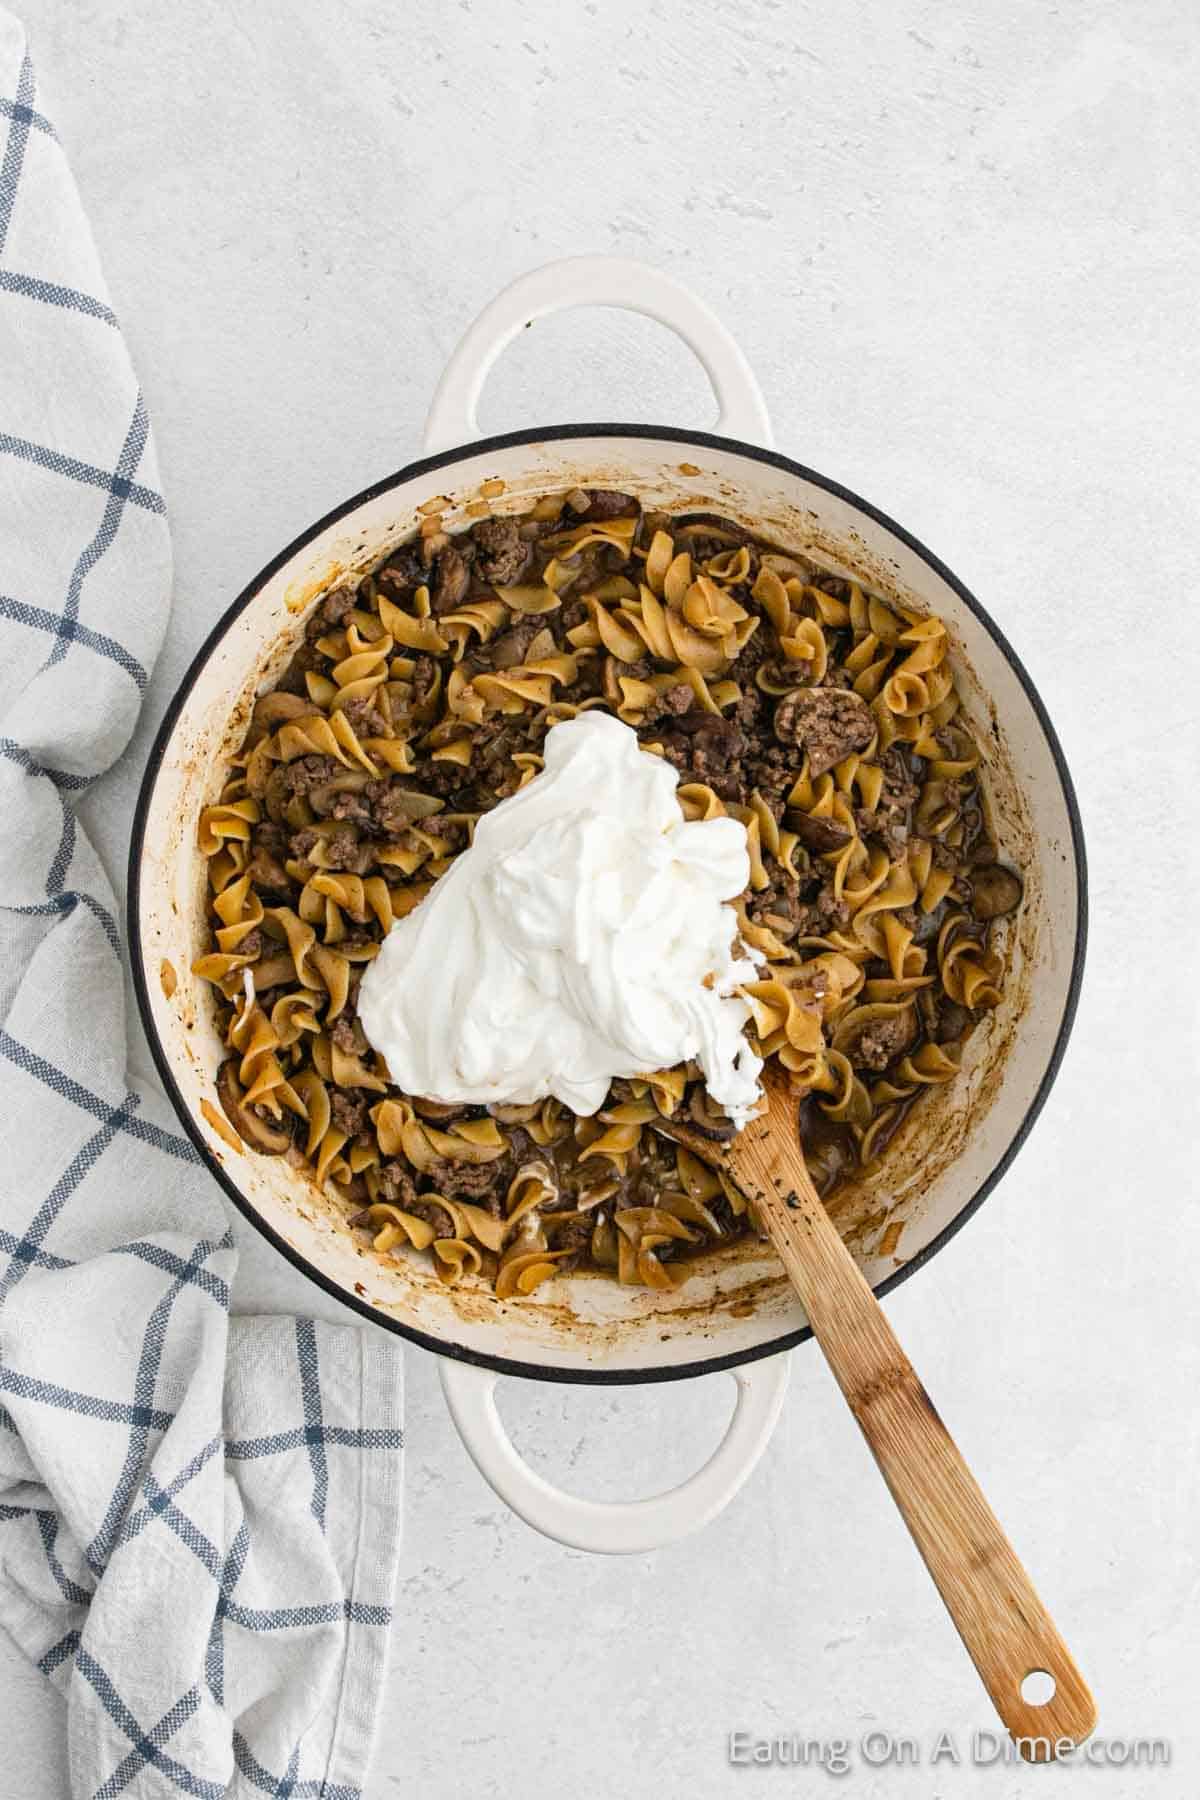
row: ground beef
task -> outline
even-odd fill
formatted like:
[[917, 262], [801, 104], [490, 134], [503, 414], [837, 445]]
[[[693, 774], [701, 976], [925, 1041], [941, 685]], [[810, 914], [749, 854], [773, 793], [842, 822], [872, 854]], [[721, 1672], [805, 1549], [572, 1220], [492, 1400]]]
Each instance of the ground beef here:
[[489, 585], [503, 587], [517, 584], [531, 559], [532, 546], [521, 539], [517, 522], [510, 518], [490, 518], [482, 521], [475, 527], [473, 535], [478, 548], [477, 569], [479, 576]]
[[882, 1071], [910, 1047], [916, 1032], [916, 1021], [913, 1006], [908, 1006], [898, 1014], [873, 1021], [861, 1033], [857, 1045], [850, 1053], [850, 1060], [856, 1067], [877, 1072]]
[[330, 1033], [333, 1044], [348, 1056], [358, 1054], [360, 1047], [354, 1021], [344, 1010], [333, 1023]]
[[325, 861], [331, 869], [362, 875], [371, 867], [375, 859], [373, 845], [361, 840], [353, 825], [346, 823], [340, 825], [325, 837]]
[[241, 939], [237, 947], [237, 954], [256, 959], [261, 953], [263, 946], [263, 935], [260, 929], [255, 927]]
[[808, 754], [810, 774], [815, 777], [828, 771], [854, 751], [864, 749], [873, 737], [875, 727], [869, 708], [860, 697], [848, 691], [834, 688], [803, 688], [789, 694], [778, 702], [774, 716], [774, 732], [781, 742], [802, 746]]
[[323, 599], [319, 609], [319, 617], [327, 624], [340, 625], [357, 604], [355, 590], [349, 587], [343, 586], [335, 589]]
[[482, 1202], [490, 1195], [494, 1195], [498, 1204], [500, 1194], [506, 1190], [512, 1178], [510, 1159], [506, 1156], [486, 1164], [475, 1164], [437, 1158], [426, 1171], [431, 1188], [452, 1197], [460, 1195], [468, 1200]]
[[[691, 734], [693, 766], [703, 778], [726, 775], [736, 771], [745, 748], [745, 739], [737, 723], [722, 716], [714, 715], [705, 712]], [[686, 714], [684, 719], [691, 719], [694, 715]]]
[[345, 718], [359, 738], [386, 735], [388, 728], [387, 722], [369, 695], [349, 700], [342, 709]]
[[878, 810], [856, 807], [854, 815], [860, 834], [865, 838], [878, 838], [891, 860], [897, 860], [904, 855], [908, 838], [908, 823], [895, 812], [881, 806]]
[[283, 826], [271, 820], [265, 820], [252, 827], [251, 840], [254, 848], [260, 849], [277, 858], [283, 856], [287, 849], [287, 835]]
[[746, 793], [741, 764], [745, 743], [743, 733], [733, 720], [697, 708], [680, 716], [671, 729], [660, 735], [664, 753], [680, 774], [681, 781], [705, 783], [724, 798], [739, 799]]
[[[757, 789], [775, 818], [781, 818], [785, 808], [786, 798], [796, 779], [795, 756], [774, 743], [761, 748], [746, 759], [745, 766], [748, 784], [751, 789]], [[758, 735], [755, 731], [752, 741], [758, 741]]]
[[338, 821], [370, 827], [374, 822], [370, 807], [364, 795], [351, 790], [337, 792], [331, 797], [325, 810], [328, 816]]
[[831, 876], [810, 901], [810, 917], [818, 935], [823, 935], [826, 931], [843, 929], [850, 923], [851, 913], [848, 903], [834, 895]]
[[[427, 794], [446, 800], [460, 790], [469, 779], [467, 772], [461, 765], [447, 761], [435, 761], [430, 758], [417, 760], [413, 774], [403, 778], [405, 783]], [[493, 799], [490, 795], [485, 804], [490, 805]]]
[[412, 683], [412, 699], [414, 704], [420, 705], [433, 690], [437, 675], [437, 666], [432, 657], [423, 653], [416, 656], [411, 679]]
[[518, 772], [511, 762], [512, 753], [526, 748], [526, 741], [516, 725], [505, 721], [498, 715], [493, 715], [486, 723], [477, 740], [480, 769], [480, 786], [485, 789], [490, 786], [499, 791], [503, 784], [516, 779]]
[[306, 795], [314, 788], [325, 784], [342, 771], [342, 766], [331, 756], [313, 754], [301, 757], [287, 764], [284, 769], [285, 784], [288, 792], [294, 795]]
[[748, 916], [755, 922], [769, 929], [785, 942], [806, 928], [810, 917], [810, 908], [800, 897], [799, 883], [789, 878], [783, 870], [773, 875], [768, 887], [754, 894], [747, 906]]
[[453, 544], [448, 544], [436, 558], [436, 573], [431, 596], [432, 609], [435, 615], [442, 615], [455, 609], [466, 597], [470, 578], [468, 564], [460, 549]]
[[552, 1243], [555, 1251], [568, 1253], [557, 1262], [557, 1273], [562, 1274], [569, 1273], [583, 1261], [590, 1247], [595, 1220], [590, 1212], [571, 1214], [553, 1226]]
[[688, 683], [678, 683], [659, 695], [647, 710], [644, 722], [648, 725], [664, 717], [669, 718], [678, 717], [686, 713], [693, 707], [695, 699], [694, 691]]
[[378, 1171], [380, 1199], [408, 1210], [417, 1199], [415, 1184], [408, 1167], [401, 1159], [381, 1162]]
[[335, 1089], [330, 1098], [332, 1122], [335, 1127], [345, 1133], [348, 1138], [353, 1138], [364, 1129], [367, 1120], [368, 1104], [366, 1097]]
[[404, 1209], [433, 1227], [436, 1236], [440, 1238], [454, 1237], [456, 1230], [453, 1218], [446, 1209], [429, 1199], [421, 1196], [416, 1196], [404, 1205]]
[[466, 825], [450, 823], [443, 816], [439, 816], [424, 822], [422, 828], [430, 837], [437, 847], [432, 853], [436, 855], [452, 855], [465, 848], [469, 836]]
[[915, 804], [920, 792], [918, 774], [902, 746], [893, 743], [879, 759], [884, 778], [880, 801], [880, 809], [892, 812], [905, 811]]
[[362, 797], [367, 819], [373, 829], [386, 837], [397, 838], [411, 828], [414, 822], [406, 796], [407, 790], [402, 779], [384, 778], [368, 783]]
[[739, 671], [739, 696], [731, 715], [746, 732], [749, 739], [757, 740], [765, 709], [766, 696], [754, 683], [745, 679]]
[[380, 1163], [379, 1170], [379, 1200], [395, 1206], [432, 1226], [438, 1237], [454, 1236], [454, 1223], [449, 1213], [435, 1202], [418, 1194], [411, 1173], [403, 1161], [397, 1159]]

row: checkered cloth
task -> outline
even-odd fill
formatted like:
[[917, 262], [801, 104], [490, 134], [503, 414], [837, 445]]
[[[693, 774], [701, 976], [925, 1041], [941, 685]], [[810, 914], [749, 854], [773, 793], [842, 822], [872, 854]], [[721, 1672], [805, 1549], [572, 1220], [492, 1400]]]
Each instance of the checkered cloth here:
[[20, 26], [0, 11], [0, 945], [0, 1121], [0, 1622], [65, 1696], [75, 1796], [271, 1794], [352, 1800], [364, 1783], [386, 1654], [401, 1505], [400, 1359], [384, 1335], [290, 1319], [229, 1318], [236, 1255], [221, 1199], [158, 1093], [127, 1081], [121, 935], [109, 880], [76, 820], [75, 802], [126, 747], [168, 618], [170, 545], [148, 422], [62, 150], [39, 96]]

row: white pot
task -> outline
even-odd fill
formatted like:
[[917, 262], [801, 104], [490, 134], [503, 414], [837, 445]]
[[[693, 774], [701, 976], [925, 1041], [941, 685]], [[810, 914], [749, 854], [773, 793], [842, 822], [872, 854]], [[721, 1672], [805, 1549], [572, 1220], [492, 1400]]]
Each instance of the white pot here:
[[[935, 611], [948, 625], [963, 703], [976, 723], [1001, 851], [1025, 871], [1026, 899], [1015, 926], [1004, 1002], [970, 1038], [961, 1079], [929, 1096], [851, 1206], [850, 1241], [869, 1281], [882, 1293], [914, 1271], [968, 1219], [1008, 1166], [1047, 1096], [1073, 1020], [1085, 944], [1085, 854], [1072, 786], [1059, 744], [1030, 678], [996, 624], [938, 559], [862, 499], [770, 449], [769, 419], [740, 350], [707, 308], [663, 273], [618, 259], [580, 258], [536, 271], [513, 284], [478, 318], [449, 364], [432, 403], [424, 458], [334, 508], [256, 576], [215, 626], [170, 705], [151, 754], [134, 823], [129, 886], [129, 933], [139, 1005], [159, 1071], [185, 1127], [232, 1201], [293, 1264], [363, 1317], [439, 1353], [449, 1407], [474, 1459], [499, 1493], [536, 1527], [579, 1548], [643, 1550], [703, 1525], [737, 1490], [765, 1447], [783, 1399], [790, 1348], [809, 1336], [803, 1313], [769, 1248], [755, 1245], [698, 1263], [682, 1287], [664, 1295], [585, 1275], [544, 1285], [523, 1301], [506, 1303], [484, 1288], [444, 1288], [420, 1259], [397, 1262], [360, 1247], [340, 1221], [338, 1208], [281, 1159], [233, 1151], [203, 1115], [221, 1056], [207, 987], [189, 972], [207, 931], [205, 870], [195, 842], [199, 809], [217, 795], [227, 754], [241, 739], [254, 698], [277, 677], [314, 595], [343, 573], [363, 571], [415, 527], [420, 503], [443, 494], [454, 509], [478, 498], [483, 481], [500, 478], [511, 498], [599, 485], [633, 491], [654, 508], [710, 508], [859, 575], [882, 594]], [[557, 1492], [519, 1460], [499, 1422], [492, 1395], [497, 1373], [592, 1383], [664, 1381], [718, 1369], [735, 1373], [739, 1404], [725, 1440], [705, 1468], [670, 1494], [623, 1505], [600, 1505]], [[491, 362], [533, 318], [578, 304], [623, 306], [670, 324], [701, 358], [718, 396], [720, 436], [629, 425], [565, 425], [479, 440], [474, 405]], [[899, 1242], [881, 1250], [885, 1222], [903, 1221]], [[177, 983], [168, 997], [161, 975], [169, 962]]]

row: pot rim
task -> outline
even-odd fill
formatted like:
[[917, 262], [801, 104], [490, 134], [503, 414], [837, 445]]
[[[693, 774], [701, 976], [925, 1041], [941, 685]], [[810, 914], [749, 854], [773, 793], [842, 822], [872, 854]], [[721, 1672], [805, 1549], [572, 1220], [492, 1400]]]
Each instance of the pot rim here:
[[1020, 1123], [1000, 1158], [966, 1203], [933, 1240], [873, 1290], [882, 1298], [924, 1266], [974, 1215], [1005, 1174], [1030, 1133], [1056, 1080], [1075, 1020], [1085, 962], [1088, 930], [1088, 873], [1082, 822], [1075, 790], [1062, 747], [1040, 694], [1020, 657], [991, 615], [945, 564], [909, 531], [849, 488], [773, 449], [702, 431], [657, 425], [598, 422], [561, 424], [492, 435], [414, 460], [334, 507], [280, 550], [245, 586], [208, 632], [167, 706], [151, 746], [134, 810], [127, 873], [126, 920], [132, 979], [138, 1010], [158, 1075], [176, 1113], [206, 1167], [244, 1218], [296, 1269], [341, 1304], [374, 1324], [439, 1355], [491, 1369], [502, 1375], [583, 1385], [635, 1385], [677, 1380], [726, 1370], [790, 1350], [814, 1335], [808, 1325], [746, 1349], [671, 1366], [630, 1369], [560, 1368], [476, 1350], [423, 1332], [384, 1313], [340, 1286], [267, 1224], [213, 1154], [180, 1093], [154, 1020], [142, 947], [139, 879], [143, 848], [155, 787], [171, 734], [201, 672], [228, 629], [268, 581], [305, 546], [362, 505], [403, 484], [479, 454], [532, 444], [588, 438], [631, 437], [733, 452], [814, 485], [857, 509], [900, 540], [949, 586], [980, 623], [1012, 669], [1027, 696], [1050, 751], [1068, 815], [1077, 897], [1072, 963], [1062, 1015], [1044, 1073]]

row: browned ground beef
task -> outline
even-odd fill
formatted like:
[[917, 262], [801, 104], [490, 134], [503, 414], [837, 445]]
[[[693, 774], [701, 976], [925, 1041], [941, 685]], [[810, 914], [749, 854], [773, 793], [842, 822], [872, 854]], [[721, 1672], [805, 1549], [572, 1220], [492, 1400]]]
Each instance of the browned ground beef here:
[[803, 747], [808, 754], [810, 774], [815, 777], [827, 772], [853, 751], [867, 748], [875, 731], [869, 707], [857, 694], [840, 688], [798, 688], [779, 701], [775, 711], [775, 734], [781, 741]]
[[531, 559], [532, 547], [521, 539], [517, 523], [508, 517], [483, 520], [475, 529], [475, 539], [478, 547], [477, 570], [482, 579], [493, 586], [503, 587], [517, 584]]
[[906, 1051], [913, 1041], [916, 1031], [913, 1011], [909, 1009], [895, 1016], [874, 1021], [862, 1033], [851, 1059], [857, 1065], [868, 1070], [882, 1071]]

